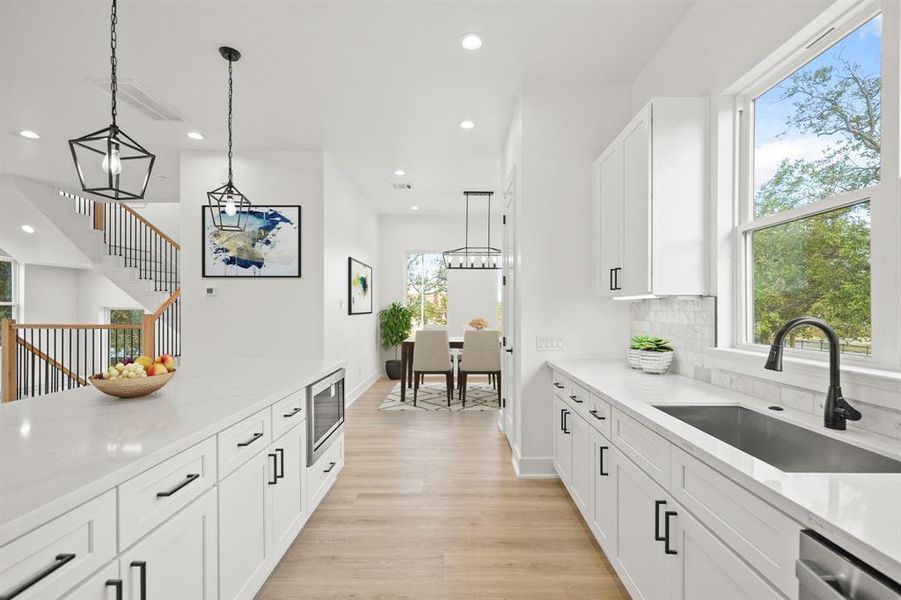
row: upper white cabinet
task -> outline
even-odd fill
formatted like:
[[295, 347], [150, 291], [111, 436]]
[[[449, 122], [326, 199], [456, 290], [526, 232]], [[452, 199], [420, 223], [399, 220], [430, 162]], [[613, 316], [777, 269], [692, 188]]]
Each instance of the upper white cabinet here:
[[658, 98], [646, 104], [614, 141], [595, 161], [595, 271], [597, 293], [602, 296], [626, 298], [705, 294], [707, 289], [705, 224], [707, 200], [707, 100], [703, 98]]

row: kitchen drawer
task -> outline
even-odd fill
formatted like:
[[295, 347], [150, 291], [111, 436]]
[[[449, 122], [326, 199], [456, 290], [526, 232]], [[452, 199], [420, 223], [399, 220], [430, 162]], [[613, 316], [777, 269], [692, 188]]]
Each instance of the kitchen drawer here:
[[14, 597], [18, 600], [30, 600], [58, 598], [113, 558], [116, 553], [116, 490], [110, 490], [0, 548], [0, 597]]
[[569, 393], [570, 382], [566, 377], [555, 371], [552, 371], [552, 386], [555, 394], [561, 398], [568, 397]]
[[343, 432], [316, 462], [307, 469], [308, 509], [311, 514], [328, 491], [343, 466], [344, 438]]
[[568, 391], [567, 398], [571, 406], [575, 409], [578, 414], [587, 419], [592, 417], [587, 413], [591, 409], [590, 402], [590, 395], [588, 391], [577, 384], [571, 383]]
[[798, 584], [794, 569], [799, 552], [801, 526], [779, 511], [707, 465], [678, 448], [673, 448], [672, 461], [671, 494], [708, 528], [774, 585], [790, 598], [797, 598]]
[[119, 551], [124, 550], [203, 493], [216, 483], [216, 440], [214, 436], [187, 449], [120, 485], [119, 489]]
[[622, 453], [628, 456], [645, 472], [665, 488], [669, 488], [670, 464], [670, 443], [665, 439], [630, 417], [617, 410], [613, 410], [612, 441]]
[[218, 434], [218, 477], [220, 481], [235, 469], [269, 445], [271, 441], [271, 411], [269, 407], [239, 422]]
[[304, 388], [280, 400], [271, 406], [272, 416], [272, 439], [276, 440], [305, 418], [306, 389]]
[[587, 420], [592, 426], [609, 439], [611, 437], [612, 423], [612, 408], [610, 404], [596, 396], [591, 394], [587, 403], [588, 407]]
[[66, 595], [62, 600], [118, 600], [121, 596], [117, 595], [118, 588], [123, 586], [119, 570], [119, 560], [114, 560], [108, 564], [93, 576]]

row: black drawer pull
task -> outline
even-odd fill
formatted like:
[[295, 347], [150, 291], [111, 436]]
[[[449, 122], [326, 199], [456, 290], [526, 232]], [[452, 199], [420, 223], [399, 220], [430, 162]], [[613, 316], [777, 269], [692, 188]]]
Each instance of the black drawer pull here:
[[567, 427], [567, 417], [571, 414], [569, 410], [565, 409], [564, 408], [563, 415], [563, 432], [566, 434], [571, 434], [571, 432]]
[[272, 467], [273, 479], [267, 483], [270, 485], [276, 485], [278, 482], [278, 460], [277, 455], [273, 453], [269, 453], [268, 457], [273, 459], [273, 469]]
[[670, 518], [678, 514], [674, 511], [666, 511], [664, 515], [664, 545], [665, 553], [669, 555], [675, 555], [679, 553], [676, 550], [670, 549], [669, 545], [670, 539]]
[[156, 496], [159, 498], [172, 496], [177, 492], [192, 482], [198, 479], [201, 475], [194, 473], [196, 474], [188, 474], [185, 479], [174, 487], [166, 491], [156, 493]]
[[665, 500], [655, 500], [655, 520], [654, 537], [655, 541], [665, 541], [665, 537], [660, 535], [660, 507], [667, 504]]
[[566, 409], [560, 409], [560, 429], [561, 431], [565, 431], [565, 415]]
[[114, 587], [116, 591], [116, 600], [123, 600], [123, 581], [120, 579], [110, 579], [105, 582], [105, 587]]
[[609, 476], [609, 472], [605, 471], [604, 466], [604, 451], [610, 448], [607, 446], [599, 446], [599, 476]]
[[284, 448], [276, 448], [275, 451], [279, 456], [279, 460], [278, 465], [280, 465], [280, 469], [276, 471], [276, 479], [284, 478]]
[[592, 409], [594, 410], [589, 410], [589, 414], [590, 414], [594, 417], [599, 420], [604, 420], [607, 418], [604, 416], [600, 415], [597, 411], [597, 410]]
[[246, 447], [264, 436], [263, 432], [257, 432], [259, 433], [254, 433], [252, 437], [248, 441], [240, 442], [236, 445], [239, 447]]
[[330, 462], [328, 468], [324, 469], [323, 473], [328, 473], [332, 471], [336, 465], [336, 462]]
[[566, 386], [558, 382], [554, 382], [553, 384], [555, 388], [562, 389]]
[[570, 399], [579, 404], [583, 403], [583, 400], [581, 400], [575, 395], [570, 395]]
[[290, 418], [301, 412], [302, 408], [302, 407], [299, 406], [290, 412], [285, 414], [283, 414], [283, 418]]
[[134, 561], [129, 564], [132, 568], [136, 567], [140, 569], [140, 600], [147, 600], [147, 568], [146, 561]]
[[59, 554], [54, 558], [54, 562], [47, 566], [27, 580], [3, 595], [0, 595], [0, 600], [11, 600], [36, 584], [72, 560], [77, 556], [73, 553], [68, 553], [64, 554]]

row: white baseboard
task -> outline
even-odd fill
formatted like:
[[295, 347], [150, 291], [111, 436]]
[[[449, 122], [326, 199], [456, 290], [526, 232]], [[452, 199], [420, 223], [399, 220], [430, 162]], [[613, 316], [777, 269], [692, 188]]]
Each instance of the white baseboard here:
[[381, 377], [381, 373], [377, 371], [368, 377], [351, 391], [346, 393], [345, 398], [345, 407], [349, 407], [354, 402], [373, 384]]
[[514, 472], [518, 478], [559, 478], [553, 466], [553, 457], [522, 457], [517, 447], [512, 454], [512, 461]]

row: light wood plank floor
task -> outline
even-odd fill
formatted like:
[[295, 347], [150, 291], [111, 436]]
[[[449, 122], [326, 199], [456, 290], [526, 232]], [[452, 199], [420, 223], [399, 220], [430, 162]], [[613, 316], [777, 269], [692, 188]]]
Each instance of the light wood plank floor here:
[[622, 600], [629, 598], [558, 480], [517, 479], [512, 472], [510, 449], [497, 428], [495, 411], [458, 413], [378, 412], [377, 407], [394, 384], [388, 380], [378, 381], [348, 409], [346, 428], [346, 464], [334, 487], [325, 498], [258, 596], [259, 600], [284, 600], [304, 598], [397, 598], [420, 599], [453, 598], [491, 599], [510, 598], [584, 598]]

